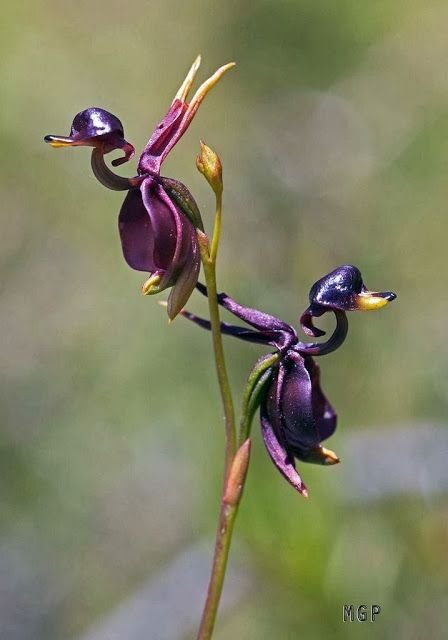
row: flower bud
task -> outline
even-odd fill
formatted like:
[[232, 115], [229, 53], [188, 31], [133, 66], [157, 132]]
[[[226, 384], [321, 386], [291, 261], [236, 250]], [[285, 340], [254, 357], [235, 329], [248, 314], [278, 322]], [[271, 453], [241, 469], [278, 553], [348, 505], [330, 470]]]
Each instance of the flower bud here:
[[200, 173], [204, 176], [216, 195], [220, 195], [223, 189], [222, 172], [222, 165], [219, 156], [210, 148], [204, 142], [200, 141], [201, 148], [196, 160], [196, 165]]
[[223, 499], [225, 503], [232, 506], [236, 506], [240, 500], [248, 468], [250, 456], [251, 444], [250, 438], [248, 438], [241, 446], [236, 453], [232, 463], [227, 481], [225, 493]]

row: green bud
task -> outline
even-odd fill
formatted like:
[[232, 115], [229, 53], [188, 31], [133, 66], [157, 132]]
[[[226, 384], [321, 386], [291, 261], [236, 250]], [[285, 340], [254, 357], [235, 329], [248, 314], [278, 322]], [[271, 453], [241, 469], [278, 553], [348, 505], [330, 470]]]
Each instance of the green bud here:
[[220, 195], [223, 189], [222, 172], [222, 165], [218, 155], [209, 147], [204, 142], [200, 141], [201, 148], [196, 160], [196, 165], [200, 173], [204, 176], [216, 195]]

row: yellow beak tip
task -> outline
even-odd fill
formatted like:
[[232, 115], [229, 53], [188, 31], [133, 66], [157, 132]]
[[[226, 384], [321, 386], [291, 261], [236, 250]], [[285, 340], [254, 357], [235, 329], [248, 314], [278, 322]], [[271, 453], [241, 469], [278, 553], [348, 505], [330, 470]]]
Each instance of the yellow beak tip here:
[[69, 138], [60, 137], [56, 136], [49, 135], [45, 136], [44, 141], [54, 148], [57, 148], [71, 146], [73, 145], [73, 141]]
[[363, 310], [374, 310], [382, 308], [397, 297], [395, 293], [391, 292], [387, 292], [379, 294], [367, 292], [359, 295], [358, 298], [358, 309]]

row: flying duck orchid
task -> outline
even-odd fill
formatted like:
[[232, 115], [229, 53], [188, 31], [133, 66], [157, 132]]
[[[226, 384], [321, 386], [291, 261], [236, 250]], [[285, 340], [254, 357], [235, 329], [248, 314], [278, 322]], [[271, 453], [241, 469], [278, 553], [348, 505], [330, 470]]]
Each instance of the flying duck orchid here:
[[[336, 412], [322, 391], [320, 384], [320, 369], [313, 357], [325, 355], [334, 351], [345, 341], [348, 329], [346, 311], [379, 309], [397, 297], [393, 292], [371, 292], [365, 288], [359, 269], [352, 265], [342, 265], [316, 282], [311, 288], [309, 298], [310, 305], [301, 317], [301, 328], [307, 335], [322, 336], [326, 333], [314, 326], [312, 320], [330, 311], [335, 315], [336, 326], [331, 336], [324, 342], [305, 343], [300, 341], [294, 328], [276, 317], [241, 305], [224, 293], [218, 294], [219, 304], [253, 328], [221, 323], [222, 333], [247, 341], [274, 347], [277, 357], [274, 363], [267, 371], [263, 371], [263, 391], [259, 394], [260, 420], [263, 439], [269, 455], [279, 471], [298, 492], [307, 497], [307, 489], [295, 467], [295, 459], [310, 463], [332, 465], [339, 462], [338, 455], [322, 446], [322, 442], [335, 432], [337, 421]], [[183, 315], [205, 329], [210, 329], [210, 322], [187, 311], [182, 311]], [[197, 289], [207, 296], [207, 289], [199, 282]]]
[[125, 155], [112, 161], [113, 167], [127, 162], [134, 155], [134, 147], [124, 139], [123, 126], [118, 118], [104, 109], [91, 107], [75, 115], [69, 137], [49, 135], [44, 140], [54, 147], [93, 146], [91, 161], [94, 174], [103, 185], [113, 190], [128, 191], [119, 214], [119, 230], [124, 258], [130, 267], [136, 270], [149, 272], [149, 277], [143, 285], [142, 292], [148, 296], [172, 287], [168, 300], [167, 309], [169, 318], [173, 319], [183, 307], [194, 289], [199, 274], [200, 260], [196, 228], [203, 229], [200, 213], [195, 201], [185, 185], [178, 181], [160, 175], [161, 166], [169, 153], [188, 128], [207, 93], [234, 64], [230, 63], [220, 68], [199, 87], [189, 103], [187, 99], [200, 64], [198, 55], [164, 117], [156, 127], [140, 157], [136, 176], [128, 178], [115, 174], [105, 163], [104, 156], [114, 150], [122, 150]]

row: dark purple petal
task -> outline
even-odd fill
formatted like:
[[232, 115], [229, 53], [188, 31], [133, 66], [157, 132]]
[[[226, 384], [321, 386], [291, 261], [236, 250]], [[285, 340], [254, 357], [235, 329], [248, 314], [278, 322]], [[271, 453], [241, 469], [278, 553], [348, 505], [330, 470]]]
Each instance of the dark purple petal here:
[[194, 252], [197, 247], [196, 233], [192, 224], [173, 201], [168, 196], [161, 185], [155, 182], [154, 178], [146, 178], [142, 184], [141, 189], [143, 201], [150, 217], [155, 236], [154, 249], [154, 262], [160, 269], [164, 269], [165, 273], [160, 284], [161, 289], [171, 286], [177, 279], [181, 271], [188, 261], [191, 261], [191, 268], [196, 269]]
[[119, 215], [119, 227], [124, 256], [129, 265], [136, 270], [152, 272], [156, 270], [164, 272], [170, 271], [170, 277], [177, 249], [179, 230], [172, 208], [162, 197], [164, 193], [161, 187], [150, 177], [143, 181], [140, 190], [135, 189], [128, 192]]
[[174, 269], [174, 264], [178, 259], [182, 242], [181, 233], [181, 222], [178, 220], [180, 215], [175, 206], [166, 195], [162, 187], [152, 178], [148, 177], [143, 182], [140, 189], [144, 206], [150, 219], [154, 235], [154, 262], [158, 269], [166, 270], [167, 274], [163, 277], [166, 279], [165, 285], [167, 287]]
[[311, 357], [305, 357], [305, 365], [311, 378], [312, 390], [312, 401], [313, 411], [320, 442], [330, 437], [335, 431], [337, 424], [337, 415], [334, 409], [322, 391], [320, 384], [320, 368]]
[[260, 414], [261, 427], [263, 440], [267, 450], [273, 462], [277, 468], [295, 490], [305, 497], [308, 497], [308, 492], [306, 487], [296, 469], [293, 457], [289, 455], [279, 441], [272, 425], [265, 411], [265, 407], [261, 407]]
[[153, 272], [158, 268], [154, 260], [154, 232], [148, 212], [144, 206], [140, 190], [134, 189], [128, 192], [121, 208], [119, 216], [119, 230], [124, 258], [130, 267], [136, 270], [142, 271]]
[[289, 449], [299, 456], [299, 451], [313, 448], [319, 445], [319, 436], [313, 411], [311, 378], [305, 366], [304, 360], [297, 352], [289, 351], [280, 364], [279, 378], [283, 368], [282, 384], [279, 394], [279, 403], [285, 440]]
[[263, 436], [266, 446], [276, 466], [292, 485], [297, 481], [294, 458], [310, 463], [329, 465], [335, 464], [340, 461], [335, 453], [322, 447], [320, 441], [333, 433], [336, 425], [336, 414], [320, 388], [319, 368], [309, 356], [304, 359], [297, 351], [289, 350], [282, 358], [277, 369], [273, 371], [270, 387], [262, 402], [260, 414]]
[[160, 274], [160, 280], [155, 291], [161, 291], [167, 287], [174, 286], [168, 301], [168, 314], [171, 319], [177, 315], [188, 299], [196, 284], [200, 266], [200, 258], [195, 229], [187, 217], [183, 215], [178, 207], [168, 196], [161, 185], [153, 177], [146, 177], [142, 183], [140, 190], [131, 190], [126, 197], [119, 215], [119, 226], [124, 256], [129, 265], [135, 269]]

